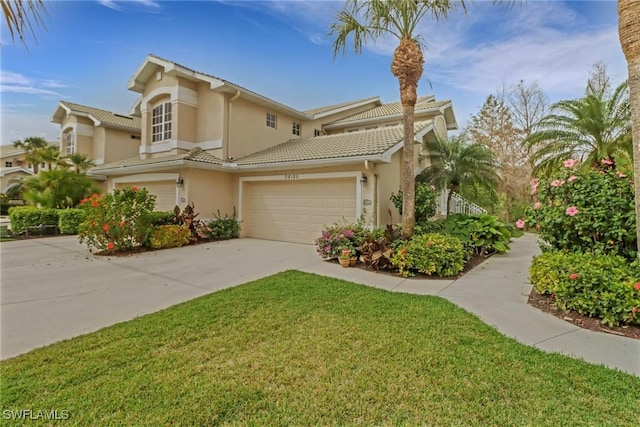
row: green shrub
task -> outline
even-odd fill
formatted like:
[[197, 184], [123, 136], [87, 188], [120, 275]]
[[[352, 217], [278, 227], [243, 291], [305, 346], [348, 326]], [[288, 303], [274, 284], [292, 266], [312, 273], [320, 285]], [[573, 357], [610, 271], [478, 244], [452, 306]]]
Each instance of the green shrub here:
[[566, 167], [549, 180], [532, 180], [532, 193], [539, 199], [534, 206], [527, 209], [525, 220], [529, 227], [537, 229], [539, 237], [551, 249], [598, 254], [616, 253], [632, 261], [636, 256], [635, 209], [633, 184], [626, 175], [605, 165], [598, 170], [587, 170], [577, 169], [573, 161], [566, 161]]
[[58, 221], [58, 228], [62, 234], [77, 234], [79, 225], [84, 219], [85, 211], [82, 209], [63, 209], [58, 211], [59, 220]]
[[555, 305], [564, 310], [574, 310], [581, 314], [601, 318], [603, 324], [612, 326], [627, 323], [640, 324], [640, 266], [637, 261], [630, 264], [624, 257], [603, 254], [599, 255], [554, 251], [550, 251], [534, 258], [530, 270], [531, 282], [536, 293], [550, 295], [554, 300]]
[[173, 211], [155, 211], [149, 213], [147, 215], [150, 226], [167, 225], [174, 224], [175, 215]]
[[355, 224], [339, 222], [325, 228], [322, 232], [321, 237], [316, 239], [316, 249], [318, 254], [325, 259], [337, 259], [342, 250], [351, 250], [357, 252], [359, 248], [364, 240], [367, 230], [359, 223]]
[[466, 256], [464, 248], [461, 242], [457, 237], [445, 234], [437, 233], [432, 233], [421, 235], [415, 235], [408, 241], [395, 251], [391, 258], [392, 264], [399, 269], [400, 273], [406, 277], [418, 272], [430, 275], [435, 273], [440, 276], [452, 276], [461, 272], [464, 268]]
[[10, 207], [9, 214], [11, 225], [12, 233], [18, 235], [27, 233], [31, 227], [44, 226], [58, 226], [59, 218], [58, 213], [59, 211], [55, 209], [48, 209], [38, 208], [31, 206]]
[[416, 222], [414, 233], [415, 235], [431, 233], [447, 233], [446, 224], [444, 219], [438, 219], [436, 220], [432, 220]]
[[[416, 222], [420, 222], [427, 221], [435, 215], [437, 207], [437, 201], [438, 194], [434, 186], [421, 182], [420, 181], [415, 184], [415, 218]], [[392, 193], [390, 199], [402, 215], [403, 195], [401, 190], [396, 193]]]
[[240, 221], [238, 221], [235, 208], [232, 215], [226, 214], [222, 216], [219, 210], [214, 215], [214, 220], [208, 222], [207, 225], [208, 229], [207, 233], [207, 237], [213, 240], [223, 240], [235, 238], [238, 238], [240, 234]]
[[501, 221], [495, 216], [486, 214], [478, 215], [468, 215], [457, 214], [449, 216], [445, 222], [445, 225], [449, 233], [459, 238], [470, 253], [477, 255], [486, 256], [497, 252], [502, 253], [508, 250], [512, 234], [509, 226]]
[[101, 197], [95, 194], [88, 198], [82, 200], [81, 205], [86, 211], [85, 219], [78, 227], [79, 240], [90, 248], [101, 250], [113, 251], [124, 250], [143, 245], [147, 240], [151, 231], [149, 223], [149, 213], [153, 211], [155, 203], [155, 196], [151, 194], [144, 188], [140, 189], [136, 187], [127, 188], [116, 190]]
[[181, 225], [161, 225], [153, 227], [151, 232], [148, 241], [150, 247], [154, 249], [160, 249], [180, 247], [188, 244], [190, 239], [191, 233], [188, 227]]

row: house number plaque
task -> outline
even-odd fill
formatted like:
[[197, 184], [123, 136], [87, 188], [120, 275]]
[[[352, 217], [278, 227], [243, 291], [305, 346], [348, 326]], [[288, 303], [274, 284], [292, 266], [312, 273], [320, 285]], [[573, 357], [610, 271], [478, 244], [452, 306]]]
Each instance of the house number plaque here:
[[296, 179], [300, 178], [298, 174], [286, 174], [284, 177], [285, 180]]

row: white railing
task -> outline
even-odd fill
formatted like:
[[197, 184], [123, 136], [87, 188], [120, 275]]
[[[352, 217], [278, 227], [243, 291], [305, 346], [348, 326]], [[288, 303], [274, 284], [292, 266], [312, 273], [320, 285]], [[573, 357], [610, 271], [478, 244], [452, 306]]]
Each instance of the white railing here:
[[[470, 215], [485, 214], [488, 212], [483, 208], [478, 205], [467, 200], [459, 194], [454, 192], [451, 199], [450, 210], [450, 214], [458, 213]], [[438, 211], [441, 216], [447, 216], [447, 198], [450, 190], [443, 190], [438, 197]]]

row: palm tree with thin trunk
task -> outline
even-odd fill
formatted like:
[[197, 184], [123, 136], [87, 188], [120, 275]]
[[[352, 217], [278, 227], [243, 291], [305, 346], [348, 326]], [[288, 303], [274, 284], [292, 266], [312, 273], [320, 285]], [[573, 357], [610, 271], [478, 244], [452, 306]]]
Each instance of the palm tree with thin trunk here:
[[92, 167], [96, 164], [91, 160], [88, 159], [87, 155], [80, 153], [75, 153], [70, 155], [65, 158], [67, 166], [73, 167], [77, 175], [78, 174], [85, 174]]
[[600, 88], [590, 83], [583, 97], [578, 99], [562, 100], [552, 105], [550, 114], [542, 118], [534, 132], [525, 139], [524, 146], [531, 152], [531, 160], [534, 165], [534, 174], [547, 175], [562, 167], [563, 161], [571, 158], [580, 160], [588, 167], [597, 166], [603, 158], [613, 162], [631, 158], [628, 141], [631, 119], [629, 105], [628, 86], [626, 81], [621, 84], [609, 96], [605, 87]]
[[491, 194], [495, 193], [500, 180], [498, 161], [491, 151], [486, 145], [478, 143], [468, 143], [464, 133], [446, 140], [439, 138], [432, 142], [427, 142], [428, 156], [431, 165], [421, 172], [419, 179], [432, 184], [439, 190], [448, 190], [446, 215], [449, 216], [452, 197], [455, 192], [459, 193], [464, 188], [481, 188], [487, 190]]
[[49, 145], [43, 149], [39, 150], [38, 154], [41, 161], [47, 165], [47, 170], [50, 171], [53, 169], [53, 164], [60, 162], [61, 158], [60, 152], [59, 152], [58, 148], [52, 145]]
[[413, 235], [415, 223], [415, 191], [414, 168], [414, 113], [417, 96], [417, 85], [423, 73], [424, 60], [421, 41], [417, 33], [419, 24], [428, 16], [438, 19], [447, 17], [450, 12], [459, 6], [466, 10], [464, 1], [402, 0], [369, 0], [365, 1], [349, 0], [337, 16], [337, 22], [331, 25], [330, 36], [335, 37], [333, 44], [334, 58], [340, 53], [345, 53], [349, 43], [358, 55], [366, 42], [379, 40], [385, 37], [391, 37], [397, 39], [399, 43], [394, 52], [391, 68], [391, 72], [398, 79], [402, 109], [402, 119], [404, 130], [402, 168], [402, 187], [403, 195], [402, 234], [406, 240]]
[[636, 227], [638, 246], [638, 255], [640, 259], [640, 23], [640, 1], [636, 0], [619, 0], [618, 4], [619, 24], [619, 36], [621, 45], [628, 64], [628, 78], [632, 128], [632, 138], [635, 187]]
[[37, 174], [39, 169], [39, 163], [41, 162], [40, 153], [42, 150], [49, 146], [48, 142], [44, 138], [40, 137], [28, 137], [23, 140], [18, 140], [13, 142], [14, 147], [22, 149], [25, 153], [25, 157], [28, 162], [32, 163], [33, 169], [34, 174]]

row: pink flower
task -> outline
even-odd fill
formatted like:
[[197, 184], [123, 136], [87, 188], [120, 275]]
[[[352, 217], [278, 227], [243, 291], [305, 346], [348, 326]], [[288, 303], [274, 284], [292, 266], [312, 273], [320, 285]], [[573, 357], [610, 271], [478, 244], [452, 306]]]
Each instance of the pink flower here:
[[541, 202], [540, 203], [539, 201], [535, 203], [534, 206], [535, 209], [540, 209], [542, 205]]
[[346, 231], [345, 229], [343, 233], [346, 238], [348, 238], [352, 237], [353, 234], [352, 231], [347, 229]]
[[569, 182], [571, 182], [575, 180], [576, 178], [577, 180], [577, 176], [571, 175], [573, 176], [571, 176], [566, 180]]
[[608, 165], [613, 165], [614, 162], [608, 159], [602, 159], [601, 162], [601, 164]]
[[574, 280], [578, 279], [579, 275], [577, 273], [574, 273], [570, 274], [569, 278], [572, 280]]
[[640, 282], [639, 282], [634, 285], [634, 286], [636, 290], [640, 290]]
[[325, 252], [329, 253], [331, 250], [331, 246], [327, 246], [323, 249], [325, 249]]
[[572, 207], [568, 207], [565, 212], [566, 214], [573, 217], [573, 216], [577, 215], [579, 211], [576, 206], [570, 206]]
[[624, 173], [617, 171], [616, 174], [618, 177], [623, 178], [627, 176]]
[[569, 159], [563, 162], [565, 167], [570, 168], [574, 167], [578, 162], [578, 160], [574, 159]]
[[550, 185], [553, 187], [557, 187], [561, 186], [565, 184], [565, 181], [563, 180], [553, 180]]
[[531, 194], [534, 195], [537, 193], [537, 189], [539, 182], [539, 180], [537, 179], [533, 179], [530, 181], [531, 187]]
[[518, 219], [515, 224], [518, 229], [524, 229], [525, 225], [525, 223], [522, 219]]

